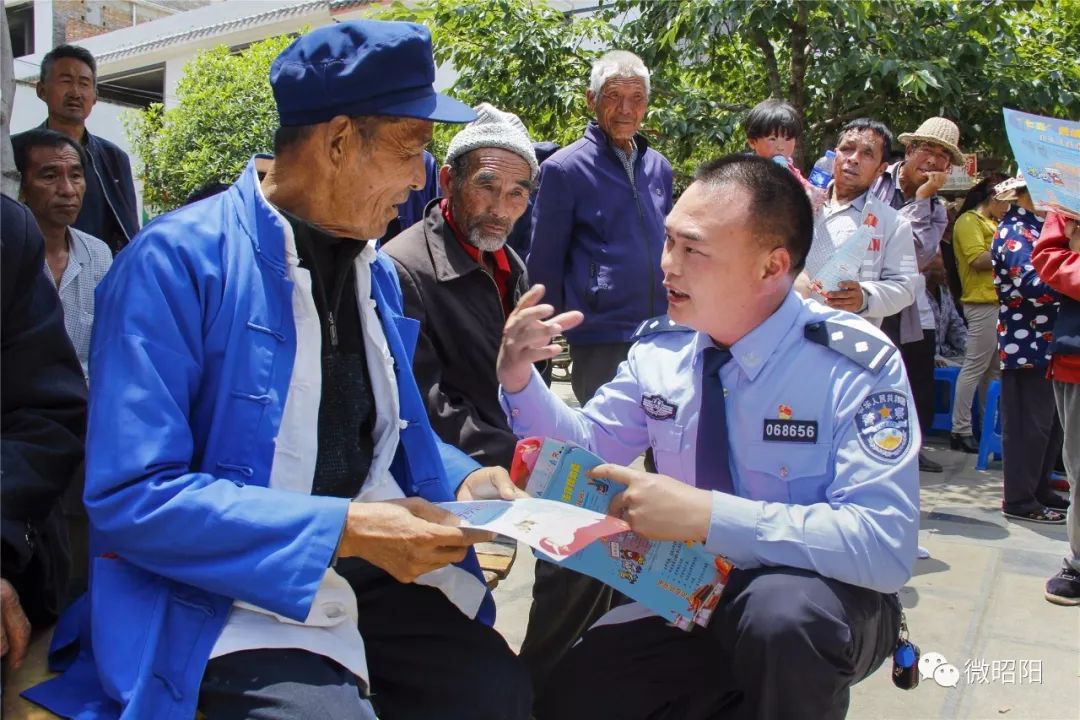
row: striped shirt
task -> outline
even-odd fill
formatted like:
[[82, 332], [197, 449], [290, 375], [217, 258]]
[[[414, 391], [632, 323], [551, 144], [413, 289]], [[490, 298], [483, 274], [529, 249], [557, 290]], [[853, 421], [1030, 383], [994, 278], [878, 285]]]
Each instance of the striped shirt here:
[[[58, 293], [63, 307], [65, 328], [74, 347], [84, 374], [88, 378], [88, 353], [94, 317], [94, 290], [111, 266], [113, 259], [110, 249], [102, 240], [70, 226], [68, 230], [69, 248], [69, 260], [58, 287]], [[56, 282], [46, 260], [43, 270], [51, 282]]]

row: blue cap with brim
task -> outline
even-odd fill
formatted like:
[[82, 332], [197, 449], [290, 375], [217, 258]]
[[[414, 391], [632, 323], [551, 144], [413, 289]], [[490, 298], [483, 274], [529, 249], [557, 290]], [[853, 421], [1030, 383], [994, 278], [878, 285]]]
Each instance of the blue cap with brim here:
[[412, 23], [358, 20], [322, 27], [298, 38], [275, 59], [270, 69], [270, 79], [282, 127], [319, 124], [339, 115], [355, 116], [368, 115], [404, 117], [451, 123], [466, 123], [476, 118], [475, 112], [465, 104], [434, 91], [435, 70], [430, 33], [424, 26]]

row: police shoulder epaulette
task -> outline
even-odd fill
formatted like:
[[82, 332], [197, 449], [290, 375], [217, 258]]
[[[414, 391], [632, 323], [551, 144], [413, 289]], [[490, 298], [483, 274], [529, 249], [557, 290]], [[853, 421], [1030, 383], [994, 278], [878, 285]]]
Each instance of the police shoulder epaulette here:
[[880, 372], [889, 358], [896, 352], [896, 348], [890, 343], [860, 329], [832, 321], [816, 321], [805, 325], [805, 337], [809, 340], [829, 348], [843, 355], [859, 365], [875, 373]]
[[647, 320], [641, 323], [635, 331], [631, 339], [632, 341], [636, 341], [644, 337], [658, 333], [679, 331], [683, 332], [691, 330], [688, 327], [678, 324], [666, 315], [661, 315]]

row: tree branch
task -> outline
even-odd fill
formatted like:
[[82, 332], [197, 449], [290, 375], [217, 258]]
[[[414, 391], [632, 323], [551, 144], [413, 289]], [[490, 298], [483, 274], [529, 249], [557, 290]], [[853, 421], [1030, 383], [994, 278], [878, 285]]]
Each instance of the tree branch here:
[[880, 105], [868, 104], [856, 108], [843, 114], [838, 116], [834, 114], [830, 118], [814, 123], [809, 127], [809, 131], [812, 133], [838, 126], [850, 120], [868, 115], [870, 113], [876, 109], [880, 109]]
[[790, 25], [790, 63], [789, 100], [801, 117], [804, 113], [806, 101], [805, 77], [807, 69], [807, 58], [806, 53], [809, 4], [805, 2], [796, 2], [797, 15]]
[[750, 30], [750, 38], [754, 43], [763, 53], [770, 91], [770, 96], [778, 98], [783, 97], [783, 91], [776, 56], [769, 40], [765, 33], [761, 29]]

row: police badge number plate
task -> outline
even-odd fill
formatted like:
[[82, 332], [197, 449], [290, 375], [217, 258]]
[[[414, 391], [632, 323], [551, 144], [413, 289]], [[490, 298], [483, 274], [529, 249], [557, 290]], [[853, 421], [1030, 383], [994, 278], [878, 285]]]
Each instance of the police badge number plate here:
[[671, 419], [676, 415], [678, 407], [660, 395], [656, 394], [644, 395], [641, 400], [641, 407], [648, 417], [660, 421]]
[[860, 445], [869, 455], [882, 461], [891, 462], [903, 456], [908, 450], [910, 443], [910, 435], [907, 397], [903, 394], [893, 391], [876, 392], [867, 397], [859, 407], [855, 419], [858, 441]]
[[763, 426], [763, 441], [771, 442], [817, 443], [818, 427], [817, 421], [797, 420], [785, 418], [765, 419]]

